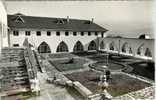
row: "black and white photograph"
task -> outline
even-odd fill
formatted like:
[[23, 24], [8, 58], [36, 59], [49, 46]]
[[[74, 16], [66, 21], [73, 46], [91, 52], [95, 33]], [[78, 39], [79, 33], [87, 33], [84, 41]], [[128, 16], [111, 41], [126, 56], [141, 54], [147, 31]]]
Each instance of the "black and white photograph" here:
[[155, 47], [156, 13], [156, 0], [0, 0], [0, 100], [155, 100]]

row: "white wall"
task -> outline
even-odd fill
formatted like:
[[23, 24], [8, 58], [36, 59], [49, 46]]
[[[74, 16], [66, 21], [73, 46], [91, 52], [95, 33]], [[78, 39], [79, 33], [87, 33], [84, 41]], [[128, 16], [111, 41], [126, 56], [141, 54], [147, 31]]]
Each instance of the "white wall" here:
[[[60, 36], [56, 36], [56, 32], [55, 31], [51, 31], [51, 36], [47, 36], [47, 31], [43, 31], [41, 32], [41, 36], [36, 36], [36, 31], [38, 30], [31, 31], [31, 35], [29, 36], [25, 36], [25, 32], [24, 30], [20, 30], [19, 32], [19, 36], [13, 36], [13, 31], [11, 31], [10, 38], [11, 46], [13, 46], [13, 44], [18, 44], [21, 46], [23, 46], [23, 41], [24, 43], [25, 38], [28, 38], [28, 41], [37, 48], [42, 42], [46, 42], [50, 47], [51, 51], [51, 53], [56, 53], [57, 46], [58, 46], [61, 41], [63, 41], [67, 44], [69, 51], [69, 52], [73, 52], [74, 45], [75, 45], [77, 41], [79, 41], [83, 44], [85, 52], [86, 50], [87, 52], [89, 43], [93, 40], [96, 42], [97, 46], [99, 45], [103, 40], [106, 47], [106, 48], [102, 50], [116, 53], [119, 53], [119, 43], [120, 45], [120, 54], [129, 55], [130, 55], [129, 53], [128, 52], [124, 53], [122, 51], [122, 47], [124, 43], [128, 43], [128, 47], [131, 47], [133, 54], [132, 52], [131, 57], [132, 56], [145, 59], [149, 59], [153, 60], [155, 59], [154, 52], [154, 39], [143, 39], [125, 38], [101, 38], [100, 32], [98, 36], [95, 36], [93, 32], [91, 36], [90, 35], [89, 37], [87, 32], [84, 32], [84, 36], [81, 36], [79, 31], [78, 33], [77, 31], [77, 36], [73, 36], [73, 33], [71, 32], [69, 32], [69, 36], [65, 36], [64, 31], [60, 32]], [[149, 58], [144, 55], [145, 53], [146, 48], [149, 48], [152, 54], [152, 57]], [[109, 44], [114, 41], [115, 47], [115, 51], [110, 51], [109, 48]], [[138, 48], [143, 44], [144, 49], [143, 47], [142, 55], [138, 55], [137, 52]], [[119, 42], [120, 39], [120, 44]], [[98, 38], [99, 36], [100, 38]]]
[[[91, 32], [92, 35], [90, 36], [88, 36], [88, 32], [84, 32], [84, 36], [81, 36], [79, 31], [78, 33], [77, 31], [77, 35], [75, 36], [74, 37], [72, 32], [69, 32], [69, 36], [65, 36], [64, 31], [60, 32], [60, 36], [56, 36], [56, 32], [55, 31], [51, 31], [51, 36], [47, 36], [47, 31], [43, 31], [41, 32], [41, 36], [36, 36], [36, 31], [31, 31], [31, 35], [29, 36], [25, 36], [25, 31], [21, 31], [23, 30], [19, 31], [19, 36], [13, 36], [13, 31], [11, 31], [10, 38], [10, 43], [12, 47], [14, 43], [15, 44], [19, 44], [19, 46], [23, 46], [23, 43], [26, 37], [27, 37], [29, 42], [37, 48], [41, 43], [45, 41], [50, 47], [51, 51], [51, 53], [56, 53], [57, 46], [58, 46], [61, 41], [63, 41], [67, 44], [69, 51], [69, 52], [73, 52], [74, 45], [75, 45], [77, 41], [81, 41], [82, 45], [83, 43], [84, 49], [84, 50], [88, 50], [88, 46], [91, 41], [93, 40], [97, 41], [96, 40], [98, 36], [95, 36], [94, 33]], [[101, 36], [101, 34], [98, 35]]]
[[[2, 47], [5, 47], [8, 46], [8, 42], [7, 42], [8, 41], [8, 36], [7, 36], [7, 14], [6, 11], [2, 1], [0, 1], [0, 50], [1, 50]], [[2, 52], [0, 51], [0, 52]]]
[[[135, 38], [137, 39], [133, 38], [100, 38], [100, 44], [103, 40], [106, 47], [104, 50], [107, 51], [119, 53], [119, 45], [120, 47], [120, 54], [130, 55], [127, 51], [127, 53], [123, 53], [122, 51], [122, 47], [124, 43], [127, 43], [129, 48], [130, 46], [131, 48], [133, 53], [131, 55], [132, 56], [145, 59], [152, 59], [154, 62], [155, 57], [154, 44], [154, 39], [139, 39]], [[146, 48], [149, 48], [152, 54], [152, 57], [148, 58], [150, 57], [146, 57], [145, 54], [144, 56]], [[110, 51], [109, 48], [109, 44], [111, 43], [114, 42], [115, 46], [115, 51]], [[142, 55], [138, 55], [137, 52], [138, 48], [142, 45], [143, 45], [143, 48]], [[120, 39], [120, 44], [119, 42]]]

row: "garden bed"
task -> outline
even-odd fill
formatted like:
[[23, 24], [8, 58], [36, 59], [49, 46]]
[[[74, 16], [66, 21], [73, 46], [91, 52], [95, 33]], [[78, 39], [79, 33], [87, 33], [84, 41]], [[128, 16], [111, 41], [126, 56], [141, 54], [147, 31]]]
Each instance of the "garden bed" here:
[[70, 53], [57, 53], [55, 54], [49, 54], [49, 57], [52, 58], [64, 58], [69, 57], [67, 58], [71, 57], [75, 57], [76, 56]]
[[[110, 81], [109, 82], [108, 92], [113, 96], [117, 96], [125, 94], [130, 92], [139, 90], [144, 88], [150, 86], [150, 84], [146, 83], [135, 78], [133, 78], [123, 74], [113, 74], [112, 76], [112, 80]], [[99, 73], [92, 71], [85, 71], [83, 72], [78, 72], [70, 74], [66, 74], [66, 78], [67, 76], [70, 80], [74, 81], [78, 81], [87, 88], [94, 93], [98, 93], [102, 91], [101, 90], [100, 86], [98, 86], [100, 73]]]
[[68, 63], [70, 59], [58, 60], [53, 60], [55, 61], [50, 60], [50, 62], [53, 66], [54, 64], [54, 67], [58, 70], [62, 72], [62, 71], [66, 71], [79, 69], [84, 68], [83, 63], [84, 65], [87, 61], [83, 59], [78, 58], [74, 58], [74, 59], [73, 63]]

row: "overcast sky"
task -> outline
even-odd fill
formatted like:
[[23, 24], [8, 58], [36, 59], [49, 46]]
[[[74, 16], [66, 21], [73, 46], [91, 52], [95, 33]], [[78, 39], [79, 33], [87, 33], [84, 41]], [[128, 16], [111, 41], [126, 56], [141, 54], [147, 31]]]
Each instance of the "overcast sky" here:
[[141, 34], [154, 34], [153, 29], [153, 23], [152, 19], [153, 13], [154, 1], [6, 1], [6, 6], [8, 14], [21, 13], [32, 16], [38, 16], [59, 17], [63, 17], [70, 16], [71, 18], [84, 19], [89, 19], [94, 18], [94, 22], [100, 25], [109, 30], [106, 34], [121, 34], [122, 36], [133, 37], [138, 37], [140, 33]]

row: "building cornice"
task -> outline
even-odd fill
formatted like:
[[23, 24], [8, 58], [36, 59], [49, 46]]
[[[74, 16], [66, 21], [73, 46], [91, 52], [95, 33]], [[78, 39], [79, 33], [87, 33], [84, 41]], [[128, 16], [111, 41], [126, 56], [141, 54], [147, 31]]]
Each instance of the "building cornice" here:
[[104, 31], [81, 31], [69, 29], [63, 29], [65, 30], [61, 29], [43, 29], [37, 28], [39, 29], [33, 28], [13, 28], [7, 27], [11, 30], [15, 30], [28, 31], [65, 31], [78, 32], [106, 32]]

